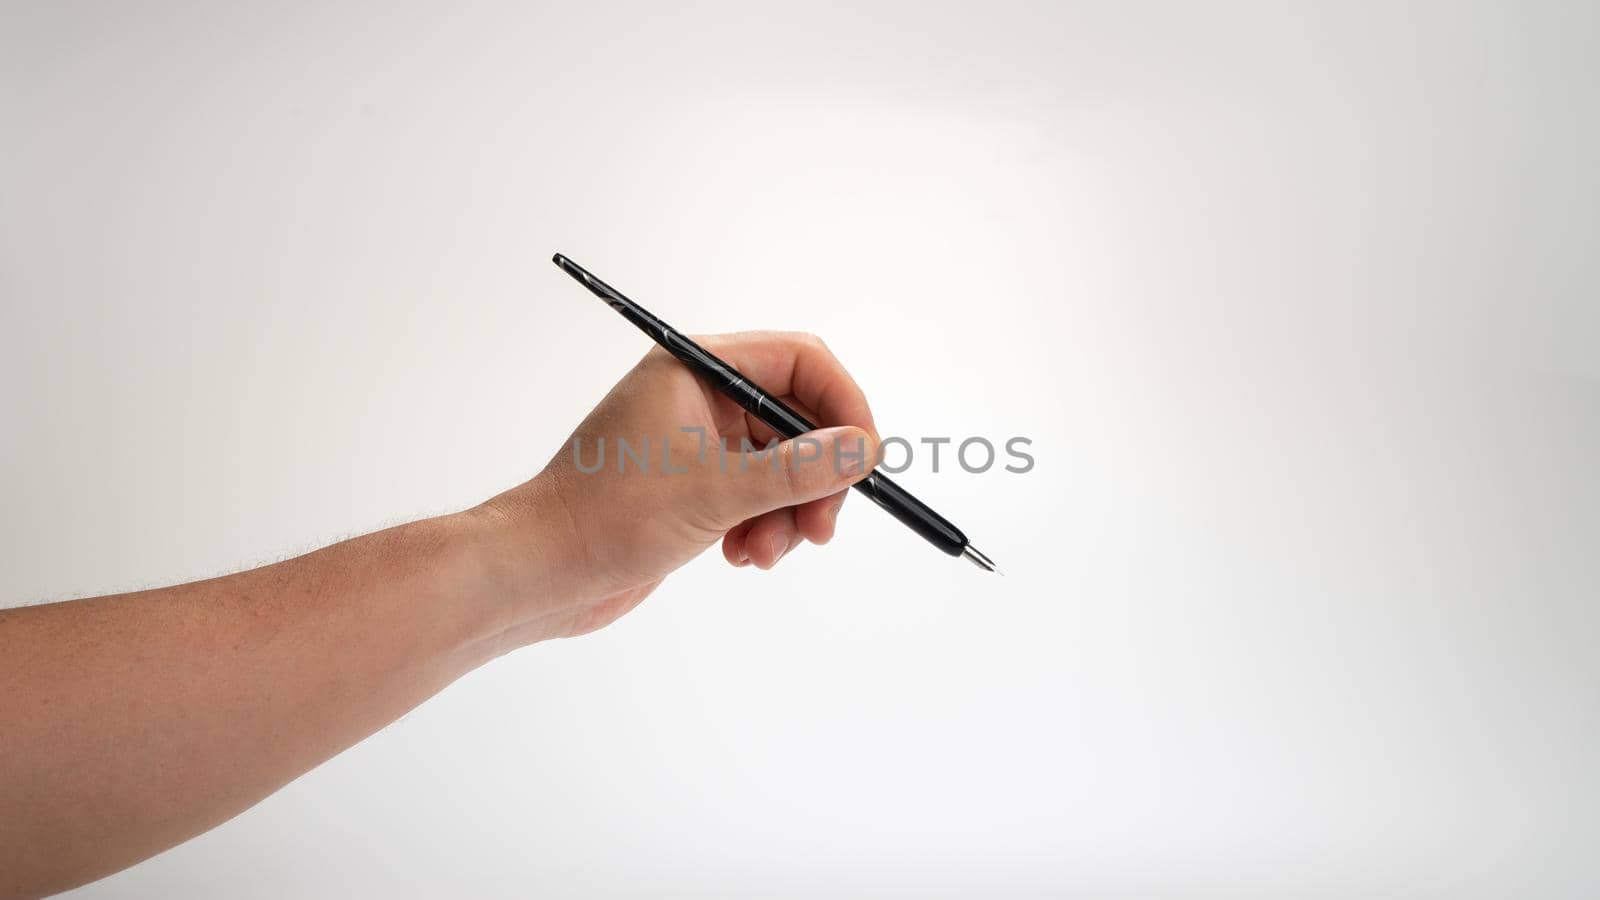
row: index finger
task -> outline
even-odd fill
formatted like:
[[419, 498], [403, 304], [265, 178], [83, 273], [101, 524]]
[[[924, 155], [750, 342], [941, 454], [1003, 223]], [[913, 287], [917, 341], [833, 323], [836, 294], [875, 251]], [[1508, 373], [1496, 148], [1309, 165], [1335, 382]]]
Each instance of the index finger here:
[[729, 363], [762, 389], [778, 397], [791, 396], [821, 417], [820, 426], [853, 425], [868, 431], [875, 443], [879, 438], [865, 394], [823, 341], [812, 334], [793, 332], [745, 332], [693, 338], [700, 344]]

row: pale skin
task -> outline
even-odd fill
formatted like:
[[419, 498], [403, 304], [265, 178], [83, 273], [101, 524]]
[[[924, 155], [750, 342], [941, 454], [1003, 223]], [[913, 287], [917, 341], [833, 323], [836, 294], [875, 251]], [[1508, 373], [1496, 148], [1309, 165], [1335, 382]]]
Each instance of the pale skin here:
[[[568, 442], [535, 478], [471, 509], [358, 537], [285, 562], [205, 581], [133, 593], [0, 610], [0, 897], [34, 897], [68, 889], [132, 865], [230, 819], [313, 767], [378, 730], [467, 672], [515, 648], [600, 629], [635, 607], [675, 570], [720, 540], [728, 563], [769, 569], [801, 542], [827, 543], [848, 486], [870, 470], [878, 439], [866, 399], [823, 343], [805, 334], [749, 333], [696, 339], [812, 420], [834, 425], [778, 446], [779, 464], [738, 458], [741, 437], [762, 447], [775, 435], [660, 349], [652, 351], [610, 391], [576, 431], [590, 466], [598, 439], [671, 440], [672, 472], [661, 470], [659, 449], [650, 470], [581, 472]], [[710, 451], [701, 456], [699, 437], [682, 428], [705, 428]], [[727, 438], [732, 454], [719, 460], [718, 439]]]

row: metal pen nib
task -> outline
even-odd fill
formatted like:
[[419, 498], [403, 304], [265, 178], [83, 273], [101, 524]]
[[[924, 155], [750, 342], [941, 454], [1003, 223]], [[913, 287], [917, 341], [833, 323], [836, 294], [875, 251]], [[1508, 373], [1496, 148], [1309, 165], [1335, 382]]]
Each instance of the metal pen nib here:
[[969, 543], [963, 548], [962, 556], [986, 571], [994, 572], [1001, 574], [993, 561], [984, 554], [979, 551]]

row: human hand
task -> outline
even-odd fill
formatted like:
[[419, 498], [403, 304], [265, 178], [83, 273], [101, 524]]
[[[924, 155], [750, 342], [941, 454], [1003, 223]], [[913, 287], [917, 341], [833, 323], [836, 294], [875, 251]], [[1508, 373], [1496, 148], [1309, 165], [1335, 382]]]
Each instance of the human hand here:
[[[821, 341], [806, 334], [755, 332], [694, 339], [813, 422], [832, 425], [777, 445], [775, 458], [742, 452], [746, 442], [759, 450], [778, 437], [769, 427], [708, 385], [660, 347], [651, 350], [600, 402], [538, 477], [470, 511], [497, 536], [497, 580], [509, 599], [507, 637], [510, 646], [585, 633], [610, 623], [642, 601], [668, 574], [720, 539], [728, 562], [769, 569], [804, 540], [819, 544], [830, 541], [848, 486], [866, 477], [876, 459], [878, 439], [868, 404], [859, 387]], [[618, 441], [626, 441], [632, 453], [622, 457]], [[633, 456], [645, 448], [643, 465]]]

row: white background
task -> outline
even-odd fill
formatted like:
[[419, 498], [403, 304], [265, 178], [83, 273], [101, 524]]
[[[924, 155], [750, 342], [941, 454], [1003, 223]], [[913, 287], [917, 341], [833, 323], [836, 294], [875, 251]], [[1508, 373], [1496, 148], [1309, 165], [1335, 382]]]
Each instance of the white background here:
[[190, 580], [276, 559], [379, 526], [470, 505], [532, 474], [648, 343], [547, 262], [559, 249], [689, 332], [791, 327], [823, 334], [867, 389], [886, 433], [1034, 439], [1035, 471], [931, 474], [925, 457], [903, 478], [1004, 567], [1003, 580], [936, 553], [857, 497], [833, 546], [801, 549], [772, 574], [730, 569], [708, 552], [612, 629], [503, 658], [223, 827], [80, 894], [110, 896], [1594, 896], [1600, 724], [1600, 357], [1594, 257], [1600, 216], [1594, 7], [1527, 4], [803, 4], [452, 4], [7, 4], [0, 14], [0, 603], [19, 604]]

